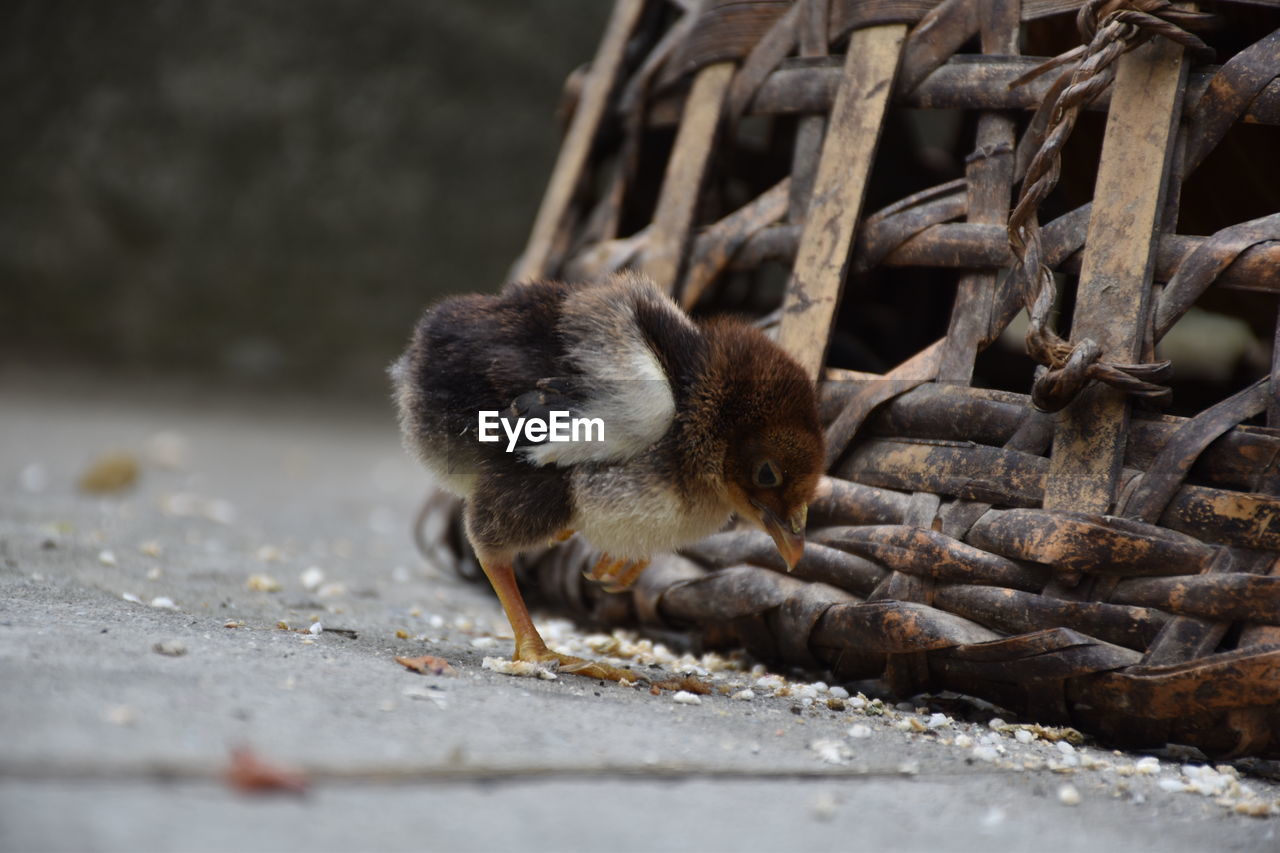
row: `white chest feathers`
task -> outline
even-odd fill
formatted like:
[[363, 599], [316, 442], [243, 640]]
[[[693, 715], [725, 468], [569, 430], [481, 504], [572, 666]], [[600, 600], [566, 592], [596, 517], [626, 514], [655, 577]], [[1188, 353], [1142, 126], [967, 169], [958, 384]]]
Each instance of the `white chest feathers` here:
[[580, 533], [594, 546], [616, 558], [641, 559], [660, 552], [673, 550], [697, 541], [720, 530], [730, 517], [730, 508], [718, 499], [688, 500], [639, 464], [625, 465], [587, 465], [575, 467], [571, 479], [575, 510], [571, 526]]

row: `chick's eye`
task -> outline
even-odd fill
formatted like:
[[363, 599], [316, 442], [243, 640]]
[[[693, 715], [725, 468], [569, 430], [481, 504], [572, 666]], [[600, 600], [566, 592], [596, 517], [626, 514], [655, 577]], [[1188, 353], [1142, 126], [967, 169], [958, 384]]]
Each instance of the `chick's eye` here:
[[759, 487], [766, 488], [770, 488], [778, 486], [781, 482], [781, 476], [776, 465], [771, 461], [766, 460], [757, 467], [753, 476], [754, 484]]

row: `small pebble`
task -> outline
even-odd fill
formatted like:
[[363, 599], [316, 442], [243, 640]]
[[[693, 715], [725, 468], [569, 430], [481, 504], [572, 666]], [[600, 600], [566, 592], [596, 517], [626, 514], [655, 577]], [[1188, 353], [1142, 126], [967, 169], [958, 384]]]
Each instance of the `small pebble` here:
[[829, 821], [833, 819], [837, 811], [837, 802], [835, 796], [830, 793], [822, 793], [814, 802], [812, 809], [812, 813], [815, 818], [822, 821]]
[[106, 721], [116, 725], [125, 726], [135, 724], [137, 717], [136, 711], [129, 706], [123, 705], [117, 705], [110, 708], [105, 712], [104, 717]]
[[757, 679], [754, 686], [766, 691], [777, 691], [785, 688], [785, 681], [781, 676], [775, 675], [767, 675]]
[[164, 468], [174, 470], [186, 467], [189, 449], [187, 439], [183, 434], [173, 431], [162, 431], [151, 436], [146, 443], [146, 453], [148, 458], [152, 463]]
[[748, 688], [733, 693], [731, 697], [733, 699], [747, 701], [754, 699], [756, 695], [754, 691]]
[[177, 517], [190, 517], [201, 518], [225, 525], [234, 524], [237, 515], [235, 506], [228, 501], [191, 493], [171, 493], [160, 497], [160, 509], [165, 515]]
[[1074, 785], [1068, 784], [1064, 784], [1059, 787], [1057, 793], [1058, 799], [1060, 803], [1066, 806], [1075, 806], [1080, 804], [1082, 798], [1078, 790]]
[[156, 652], [164, 656], [179, 657], [187, 654], [188, 650], [185, 644], [179, 640], [167, 640], [155, 643], [152, 648]]
[[1161, 771], [1159, 759], [1151, 756], [1148, 756], [1141, 759], [1135, 763], [1134, 768], [1135, 772], [1141, 775], [1156, 775]]
[[1019, 729], [1014, 732], [1014, 737], [1019, 743], [1028, 744], [1034, 741], [1035, 737], [1033, 733], [1026, 729]]
[[176, 609], [177, 605], [172, 598], [165, 596], [156, 596], [149, 603], [151, 607], [161, 609]]
[[109, 550], [103, 550], [99, 552], [98, 557], [99, 562], [103, 565], [114, 567], [118, 565], [117, 559], [113, 551]]
[[1217, 796], [1222, 794], [1238, 778], [1231, 773], [1237, 772], [1233, 767], [1223, 765], [1223, 770], [1229, 772], [1220, 772], [1206, 765], [1183, 765], [1182, 772], [1189, 780], [1187, 790], [1199, 793], [1206, 796]]
[[347, 589], [344, 584], [337, 582], [322, 584], [315, 593], [321, 598], [335, 598], [347, 595]]
[[310, 634], [314, 635], [318, 635], [322, 633], [324, 629], [320, 622], [314, 622], [308, 629]]
[[862, 739], [871, 737], [872, 731], [870, 727], [864, 724], [856, 724], [848, 728], [847, 733], [850, 738], [858, 739]]
[[325, 580], [325, 574], [318, 566], [311, 566], [304, 570], [300, 576], [300, 581], [304, 589], [309, 592], [314, 592], [319, 589]]
[[409, 699], [425, 701], [429, 702], [439, 709], [443, 709], [447, 708], [447, 699], [437, 690], [423, 688], [421, 687], [413, 686], [403, 690], [402, 695]]
[[849, 749], [840, 741], [825, 739], [820, 739], [808, 743], [809, 749], [815, 753], [817, 757], [825, 763], [839, 765], [846, 764], [851, 756]]
[[32, 493], [39, 493], [44, 491], [47, 487], [49, 479], [45, 466], [40, 463], [28, 463], [21, 471], [19, 476], [20, 484], [25, 491]]
[[283, 559], [283, 555], [280, 549], [276, 545], [261, 545], [255, 552], [256, 559], [262, 562], [279, 562]]
[[689, 705], [700, 705], [702, 702], [700, 696], [691, 692], [682, 690], [675, 693], [672, 698], [675, 703]]

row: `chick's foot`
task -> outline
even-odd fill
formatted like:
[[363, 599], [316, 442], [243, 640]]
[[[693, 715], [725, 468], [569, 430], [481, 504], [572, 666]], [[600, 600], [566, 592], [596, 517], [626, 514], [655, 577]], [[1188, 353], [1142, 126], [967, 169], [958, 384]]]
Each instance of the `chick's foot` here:
[[544, 648], [517, 649], [513, 656], [514, 660], [541, 663], [554, 663], [559, 672], [603, 680], [635, 682], [647, 679], [627, 669], [552, 651]]

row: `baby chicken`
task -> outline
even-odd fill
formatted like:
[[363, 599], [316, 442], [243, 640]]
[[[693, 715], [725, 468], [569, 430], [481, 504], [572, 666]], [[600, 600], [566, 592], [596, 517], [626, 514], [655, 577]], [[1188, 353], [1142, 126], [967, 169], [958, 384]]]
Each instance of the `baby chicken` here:
[[[682, 547], [721, 529], [733, 512], [768, 531], [789, 568], [803, 552], [807, 509], [823, 467], [823, 441], [813, 387], [801, 368], [774, 343], [749, 325], [724, 319], [696, 325], [645, 278], [625, 272], [589, 285], [539, 281], [509, 285], [500, 294], [453, 297], [428, 310], [418, 324], [406, 352], [390, 369], [405, 444], [447, 488], [464, 498], [467, 534], [515, 632], [514, 660], [555, 663], [563, 671], [610, 680], [639, 678], [628, 671], [550, 651], [536, 631], [517, 586], [512, 563], [519, 552], [577, 532], [608, 555], [594, 575], [625, 587], [651, 553]], [[587, 426], [556, 441], [537, 440], [545, 431], [528, 426], [557, 412]]]

